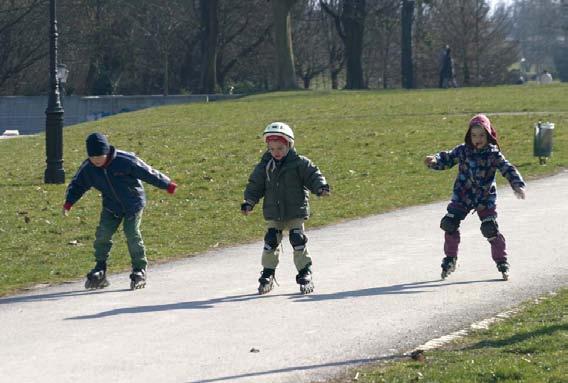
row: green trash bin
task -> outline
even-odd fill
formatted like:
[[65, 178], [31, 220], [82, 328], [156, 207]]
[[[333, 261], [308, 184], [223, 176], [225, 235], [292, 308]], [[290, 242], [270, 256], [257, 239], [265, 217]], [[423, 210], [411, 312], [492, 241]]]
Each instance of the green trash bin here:
[[547, 158], [551, 157], [553, 145], [553, 137], [554, 123], [547, 122], [543, 123], [539, 122], [535, 125], [534, 148], [534, 156], [539, 158], [539, 163], [542, 165], [546, 163]]

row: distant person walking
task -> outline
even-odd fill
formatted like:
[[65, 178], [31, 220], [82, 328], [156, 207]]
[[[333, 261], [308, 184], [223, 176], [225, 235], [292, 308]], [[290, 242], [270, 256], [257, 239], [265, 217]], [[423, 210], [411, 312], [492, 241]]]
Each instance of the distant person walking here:
[[439, 85], [439, 88], [448, 88], [449, 86], [457, 88], [457, 82], [455, 76], [455, 63], [453, 58], [451, 54], [451, 48], [447, 45], [440, 59]]
[[454, 149], [427, 156], [424, 161], [429, 168], [437, 170], [446, 170], [458, 164], [458, 174], [454, 184], [451, 201], [447, 208], [447, 214], [441, 219], [440, 228], [445, 231], [444, 258], [442, 262], [442, 278], [446, 278], [456, 267], [460, 237], [459, 226], [471, 210], [475, 211], [481, 221], [481, 233], [489, 242], [491, 246], [491, 255], [504, 279], [508, 279], [509, 263], [508, 265], [505, 239], [499, 230], [497, 222], [496, 200], [497, 196], [495, 175], [497, 170], [506, 178], [513, 189], [517, 198], [525, 199], [525, 184], [522, 177], [516, 168], [506, 160], [499, 147], [497, 133], [490, 121], [485, 115], [481, 114], [475, 116], [470, 120], [464, 143], [457, 146]]

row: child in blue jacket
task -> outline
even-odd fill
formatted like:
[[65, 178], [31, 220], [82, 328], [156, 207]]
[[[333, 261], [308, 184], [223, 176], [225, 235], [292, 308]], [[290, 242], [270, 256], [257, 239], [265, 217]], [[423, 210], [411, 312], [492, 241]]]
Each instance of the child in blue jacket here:
[[112, 237], [122, 222], [132, 263], [131, 284], [131, 289], [145, 288], [147, 262], [144, 245], [140, 230], [142, 214], [146, 201], [144, 189], [141, 180], [173, 194], [177, 185], [166, 176], [158, 171], [153, 169], [133, 154], [116, 149], [108, 143], [106, 136], [100, 133], [91, 133], [86, 140], [86, 146], [88, 157], [82, 164], [67, 188], [63, 212], [66, 217], [72, 206], [92, 187], [102, 193], [102, 207], [99, 224], [96, 231], [94, 245], [95, 267], [88, 273], [85, 285], [85, 289], [94, 289], [107, 287], [109, 283], [106, 277], [107, 261], [112, 245]]
[[525, 184], [518, 170], [506, 160], [499, 147], [497, 133], [487, 116], [480, 114], [475, 116], [470, 120], [464, 143], [451, 150], [427, 156], [424, 161], [429, 168], [437, 170], [446, 170], [458, 164], [458, 174], [454, 185], [452, 199], [447, 208], [447, 214], [441, 219], [440, 228], [445, 231], [445, 242], [444, 247], [445, 257], [442, 262], [442, 279], [446, 278], [449, 274], [455, 270], [460, 240], [459, 225], [471, 210], [476, 211], [481, 221], [481, 231], [483, 236], [487, 238], [491, 246], [492, 257], [505, 280], [508, 278], [509, 265], [507, 261], [506, 243], [497, 223], [496, 198], [496, 185], [495, 176], [497, 169], [507, 179], [514, 191], [516, 196], [521, 199], [525, 198]]

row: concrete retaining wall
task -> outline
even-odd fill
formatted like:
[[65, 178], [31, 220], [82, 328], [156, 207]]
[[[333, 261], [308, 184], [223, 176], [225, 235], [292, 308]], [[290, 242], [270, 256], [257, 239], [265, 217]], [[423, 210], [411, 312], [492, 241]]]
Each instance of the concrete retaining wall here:
[[[63, 100], [65, 127], [86, 121], [96, 120], [111, 115], [164, 105], [198, 102], [205, 102], [240, 97], [240, 95], [174, 95], [170, 96], [152, 95], [142, 95], [138, 96], [90, 96], [86, 97], [74, 96], [66, 96]], [[17, 130], [22, 134], [33, 134], [45, 131], [45, 112], [47, 105], [47, 96], [9, 96], [0, 98], [0, 134], [6, 130]]]

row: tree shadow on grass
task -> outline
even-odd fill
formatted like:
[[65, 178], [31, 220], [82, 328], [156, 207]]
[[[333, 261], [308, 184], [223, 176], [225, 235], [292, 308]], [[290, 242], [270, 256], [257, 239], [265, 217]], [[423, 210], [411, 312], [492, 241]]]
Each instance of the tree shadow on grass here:
[[483, 340], [464, 349], [467, 350], [489, 348], [500, 348], [513, 345], [535, 337], [544, 336], [551, 336], [556, 333], [560, 331], [568, 331], [568, 324], [562, 324], [556, 325], [546, 326], [537, 330], [516, 334], [510, 337], [504, 339], [492, 340]]
[[434, 283], [437, 281], [430, 281], [401, 284], [390, 286], [340, 292], [328, 294], [319, 294], [302, 295], [298, 293], [259, 295], [255, 293], [223, 297], [204, 300], [152, 305], [130, 307], [115, 309], [94, 314], [77, 316], [66, 318], [64, 320], [72, 320], [95, 319], [119, 315], [178, 310], [209, 309], [214, 307], [219, 304], [228, 303], [241, 302], [258, 299], [273, 299], [279, 297], [286, 297], [302, 302], [352, 298], [391, 294], [413, 294], [427, 292], [427, 290], [420, 290], [420, 288], [437, 288], [452, 285], [468, 284], [490, 282], [495, 280], [485, 280], [481, 281], [472, 281], [456, 282]]

